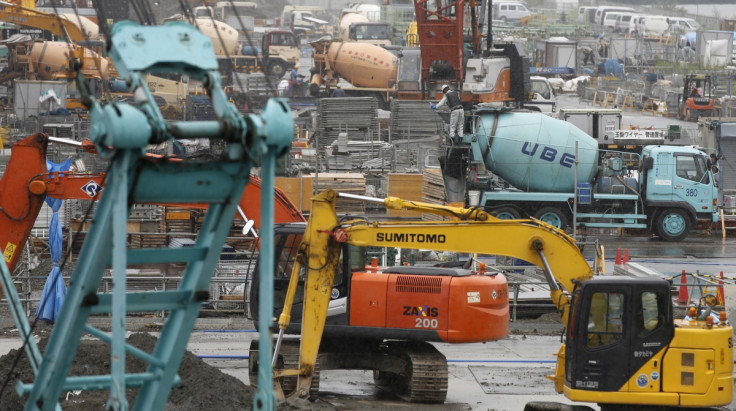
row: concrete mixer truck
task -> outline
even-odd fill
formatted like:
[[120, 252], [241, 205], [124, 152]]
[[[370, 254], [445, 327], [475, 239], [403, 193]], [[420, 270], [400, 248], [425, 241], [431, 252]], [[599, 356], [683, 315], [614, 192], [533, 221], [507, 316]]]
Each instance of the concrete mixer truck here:
[[461, 141], [448, 147], [440, 161], [445, 181], [448, 202], [467, 201], [471, 206], [477, 205], [501, 218], [514, 219], [529, 215], [563, 229], [570, 226], [649, 229], [665, 241], [681, 241], [698, 224], [718, 222], [717, 195], [708, 155], [692, 147], [654, 145], [645, 146], [640, 154], [599, 150], [597, 141], [573, 125], [536, 112], [506, 111], [489, 107], [481, 107], [472, 115], [472, 133], [466, 133]]
[[[396, 96], [399, 90], [396, 81], [404, 77], [398, 74], [407, 70], [402, 69], [407, 63], [417, 65], [419, 61], [419, 49], [404, 49], [401, 59], [384, 48], [376, 45], [366, 43], [346, 42], [333, 41], [329, 38], [324, 38], [309, 44], [313, 45], [313, 56], [314, 66], [311, 71], [310, 88], [310, 95], [315, 97], [328, 95], [341, 79], [350, 83], [350, 87], [342, 87], [346, 94], [351, 97], [372, 97], [376, 98], [380, 107], [384, 109], [389, 109], [390, 100]], [[416, 66], [414, 72], [414, 80], [418, 86], [419, 74]]]

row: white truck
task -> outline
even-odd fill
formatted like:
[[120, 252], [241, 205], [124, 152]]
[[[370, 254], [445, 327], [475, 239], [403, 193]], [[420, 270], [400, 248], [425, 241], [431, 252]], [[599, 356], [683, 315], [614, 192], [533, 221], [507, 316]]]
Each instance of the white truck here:
[[557, 107], [556, 94], [548, 79], [541, 76], [530, 76], [531, 90], [534, 94], [534, 98], [524, 104], [524, 107], [531, 110], [538, 111], [548, 115], [552, 115], [557, 112]]
[[305, 39], [314, 33], [318, 31], [318, 27], [329, 23], [329, 22], [318, 17], [323, 17], [327, 15], [325, 10], [321, 7], [317, 6], [303, 6], [285, 5], [280, 20], [280, 26], [285, 29], [289, 29], [296, 35], [298, 39]]

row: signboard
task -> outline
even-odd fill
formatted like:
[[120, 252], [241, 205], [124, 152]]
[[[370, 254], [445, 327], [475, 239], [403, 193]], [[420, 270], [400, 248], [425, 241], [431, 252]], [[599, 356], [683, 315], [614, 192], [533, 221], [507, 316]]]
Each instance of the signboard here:
[[575, 69], [568, 67], [530, 67], [530, 74], [535, 75], [575, 75]]
[[44, 30], [39, 28], [35, 28], [21, 27], [23, 28], [11, 29], [2, 29], [2, 35], [4, 39], [8, 39], [13, 35], [18, 34], [27, 35], [33, 39], [44, 40], [52, 40], [53, 37], [50, 32]]
[[664, 130], [660, 129], [646, 130], [637, 129], [635, 130], [614, 130], [613, 135], [614, 144], [642, 145], [653, 144], [663, 144], [666, 136], [667, 136]]

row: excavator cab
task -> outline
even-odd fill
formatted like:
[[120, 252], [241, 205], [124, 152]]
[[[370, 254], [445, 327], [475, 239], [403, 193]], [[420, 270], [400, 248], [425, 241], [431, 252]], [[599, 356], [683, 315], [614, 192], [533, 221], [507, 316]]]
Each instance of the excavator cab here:
[[[733, 387], [733, 357], [732, 330], [724, 315], [715, 315], [709, 306], [698, 315], [699, 309], [692, 307], [688, 317], [675, 318], [672, 304], [671, 283], [663, 278], [640, 278], [634, 281], [626, 277], [601, 276], [587, 280], [574, 289], [565, 344], [561, 350], [564, 366], [564, 394], [573, 401], [594, 402], [604, 405], [634, 404], [641, 406], [715, 407], [731, 403]], [[561, 369], [558, 362], [558, 378]]]
[[670, 283], [663, 279], [632, 282], [626, 277], [597, 277], [583, 283], [574, 293], [573, 308], [569, 321], [566, 344], [566, 368], [565, 385], [575, 390], [606, 392], [654, 390], [659, 392], [661, 379], [656, 377], [661, 371], [661, 359], [657, 361], [673, 338], [674, 328], [670, 298]]

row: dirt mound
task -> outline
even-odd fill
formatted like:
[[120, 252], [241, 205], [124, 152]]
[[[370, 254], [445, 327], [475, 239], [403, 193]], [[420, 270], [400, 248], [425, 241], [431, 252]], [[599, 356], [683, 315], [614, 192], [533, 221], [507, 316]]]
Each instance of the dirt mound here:
[[[178, 373], [181, 378], [181, 385], [172, 389], [165, 409], [181, 411], [209, 409], [219, 410], [230, 409], [250, 409], [252, 404], [254, 389], [232, 376], [223, 373], [218, 369], [207, 364], [190, 352], [185, 352]], [[19, 350], [13, 350], [0, 358], [0, 379], [5, 385], [0, 402], [0, 410], [22, 410], [27, 397], [20, 398], [15, 390], [15, 385], [18, 380], [28, 383], [34, 381], [34, 375], [24, 351], [16, 366], [6, 382]], [[82, 340], [69, 375], [76, 376], [110, 374], [110, 345], [97, 340]], [[73, 393], [63, 393], [59, 400], [63, 409], [87, 410], [103, 410], [109, 396], [109, 391], [84, 391], [77, 395]], [[134, 333], [127, 339], [130, 344], [148, 353], [152, 353], [157, 341], [156, 337], [146, 333]], [[148, 363], [126, 354], [126, 373], [145, 372]], [[138, 389], [128, 389], [125, 394], [131, 409], [138, 392]], [[39, 343], [39, 349], [43, 352], [48, 339], [44, 337]]]

